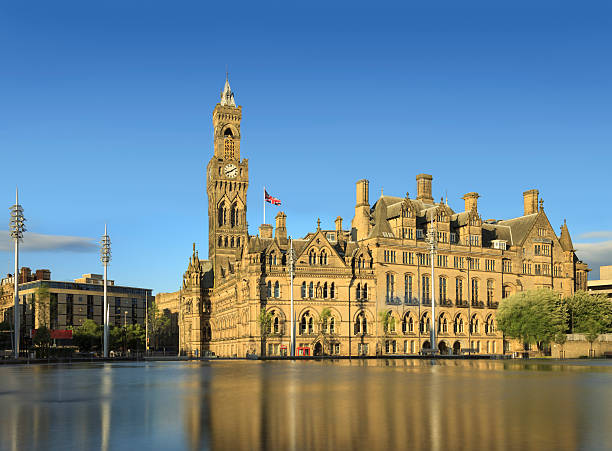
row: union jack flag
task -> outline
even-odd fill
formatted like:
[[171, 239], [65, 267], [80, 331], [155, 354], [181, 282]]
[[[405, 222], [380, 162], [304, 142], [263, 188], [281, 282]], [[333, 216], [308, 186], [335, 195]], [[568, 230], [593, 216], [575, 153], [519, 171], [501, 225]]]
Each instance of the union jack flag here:
[[272, 196], [268, 194], [266, 190], [264, 190], [265, 197], [265, 201], [270, 203], [274, 205], [280, 206], [281, 204], [281, 200]]

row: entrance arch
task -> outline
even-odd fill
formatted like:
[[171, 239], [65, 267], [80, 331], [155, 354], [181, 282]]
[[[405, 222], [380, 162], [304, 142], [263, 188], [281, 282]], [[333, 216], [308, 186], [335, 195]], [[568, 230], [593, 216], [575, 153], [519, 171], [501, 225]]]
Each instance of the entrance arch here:
[[453, 354], [456, 355], [460, 355], [461, 347], [461, 345], [459, 341], [455, 341], [453, 345]]
[[424, 341], [422, 345], [422, 349], [425, 350], [427, 350], [431, 348], [430, 342], [428, 341]]
[[445, 341], [440, 341], [438, 345], [438, 349], [441, 355], [446, 355], [448, 352], [448, 347]]
[[315, 356], [320, 356], [323, 354], [323, 350], [322, 345], [320, 342], [317, 342], [314, 347], [313, 354]]

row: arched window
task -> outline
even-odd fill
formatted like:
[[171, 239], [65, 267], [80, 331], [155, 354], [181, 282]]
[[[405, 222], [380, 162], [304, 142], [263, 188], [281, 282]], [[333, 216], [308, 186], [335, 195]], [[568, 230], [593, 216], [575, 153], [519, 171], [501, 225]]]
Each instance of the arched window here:
[[361, 299], [361, 287], [360, 283], [358, 283], [356, 289], [356, 299]]
[[315, 265], [316, 263], [316, 253], [314, 249], [311, 249], [309, 253], [309, 264], [311, 265]]
[[367, 319], [364, 313], [362, 312], [357, 315], [357, 317], [354, 326], [354, 331], [355, 335], [362, 334], [367, 334]]
[[414, 322], [412, 317], [409, 317], [408, 322], [408, 330], [410, 333], [414, 332]]
[[386, 273], [386, 299], [387, 303], [392, 303], [394, 300], [394, 274], [390, 273]]
[[308, 334], [313, 334], [314, 330], [313, 324], [313, 318], [311, 315], [308, 319]]
[[335, 298], [335, 284], [333, 281], [330, 286], [330, 298]]
[[326, 281], [323, 286], [323, 298], [327, 298], [328, 292], [328, 285]]
[[223, 226], [226, 222], [226, 211], [225, 202], [223, 202], [219, 205], [218, 212], [218, 224], [219, 226]]
[[301, 296], [302, 298], [306, 298], [306, 282], [304, 281], [301, 286]]
[[322, 265], [327, 265], [327, 254], [325, 250], [322, 250], [320, 255], [319, 258], [319, 264]]
[[412, 299], [413, 280], [412, 275], [406, 273], [404, 279], [405, 285], [404, 300], [405, 304], [409, 304], [411, 303]]
[[278, 334], [280, 330], [279, 317], [277, 316], [275, 316], [273, 322], [273, 333]]
[[278, 281], [276, 281], [274, 285], [274, 296], [275, 298], [279, 298], [280, 296], [280, 286]]
[[222, 247], [223, 243], [223, 238], [220, 236], [218, 240], [218, 247]]
[[493, 302], [494, 296], [494, 281], [492, 280], [487, 280], [487, 303], [490, 304]]
[[300, 334], [306, 334], [307, 332], [307, 320], [308, 312], [306, 312], [302, 317], [300, 323]]
[[240, 238], [239, 236], [236, 240], [236, 247], [240, 247]]
[[473, 334], [478, 334], [479, 332], [479, 321], [477, 316], [475, 315], [473, 315], [470, 322], [470, 332]]
[[238, 211], [236, 203], [231, 204], [230, 215], [230, 223], [231, 227], [234, 227], [238, 225]]
[[233, 249], [234, 245], [234, 237], [231, 237], [230, 243], [230, 247], [232, 247]]
[[471, 282], [471, 298], [472, 302], [477, 302], [479, 298], [479, 292], [478, 294], [479, 288], [478, 283], [478, 279], [474, 278], [473, 278]]
[[272, 288], [271, 281], [268, 281], [267, 284], [267, 297], [272, 297]]
[[485, 323], [485, 333], [488, 334], [493, 334], [495, 333], [495, 329], [493, 317], [492, 315], [489, 315]]
[[317, 298], [321, 298], [322, 296], [322, 291], [320, 282], [318, 282], [316, 286], [315, 297]]
[[364, 283], [362, 291], [362, 298], [365, 300], [369, 299], [368, 298], [368, 290], [367, 283]]
[[314, 298], [314, 286], [313, 282], [310, 282], [309, 284], [308, 297], [310, 298]]
[[228, 247], [228, 237], [226, 237], [228, 236], [224, 237], [224, 247]]
[[330, 334], [334, 334], [335, 332], [335, 319], [332, 315], [329, 320], [329, 332]]

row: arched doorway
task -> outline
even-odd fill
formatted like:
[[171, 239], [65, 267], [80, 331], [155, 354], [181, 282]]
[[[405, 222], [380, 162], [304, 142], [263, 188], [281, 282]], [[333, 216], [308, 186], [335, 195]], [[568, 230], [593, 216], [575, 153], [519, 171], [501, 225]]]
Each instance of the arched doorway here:
[[424, 341], [422, 347], [423, 350], [429, 350], [431, 347], [430, 342], [428, 341]]
[[438, 345], [438, 349], [441, 355], [444, 355], [448, 354], [448, 348], [446, 343], [444, 342], [446, 341], [440, 341], [440, 343]]
[[460, 355], [461, 345], [459, 341], [455, 341], [453, 345], [453, 354], [456, 355]]
[[314, 350], [313, 355], [316, 356], [321, 356], [323, 353], [322, 344], [319, 342], [317, 342], [314, 347]]

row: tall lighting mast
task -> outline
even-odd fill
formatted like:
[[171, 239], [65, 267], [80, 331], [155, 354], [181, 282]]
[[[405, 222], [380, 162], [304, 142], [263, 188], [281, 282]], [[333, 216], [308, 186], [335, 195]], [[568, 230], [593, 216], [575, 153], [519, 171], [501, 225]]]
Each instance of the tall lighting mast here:
[[293, 357], [295, 356], [295, 335], [294, 312], [294, 306], [293, 283], [295, 271], [295, 254], [293, 248], [292, 239], [290, 239], [290, 248], [288, 262], [289, 262], [290, 282], [290, 321], [291, 333], [290, 352], [290, 356]]
[[104, 310], [103, 315], [104, 333], [103, 350], [105, 358], [108, 358], [108, 341], [109, 319], [109, 312], [107, 296], [107, 268], [111, 258], [110, 236], [107, 233], [107, 227], [105, 223], [105, 231], [100, 243], [101, 243], [101, 261], [104, 267], [104, 290], [103, 288], [104, 298], [103, 306]]
[[14, 272], [14, 354], [15, 358], [19, 358], [20, 342], [20, 323], [19, 300], [18, 292], [19, 274], [18, 276], [19, 270], [18, 266], [19, 262], [19, 242], [23, 240], [23, 233], [26, 229], [22, 206], [18, 203], [18, 189], [16, 189], [16, 204], [9, 208], [11, 213], [10, 226], [10, 234], [15, 243], [15, 258], [14, 263], [15, 267]]

